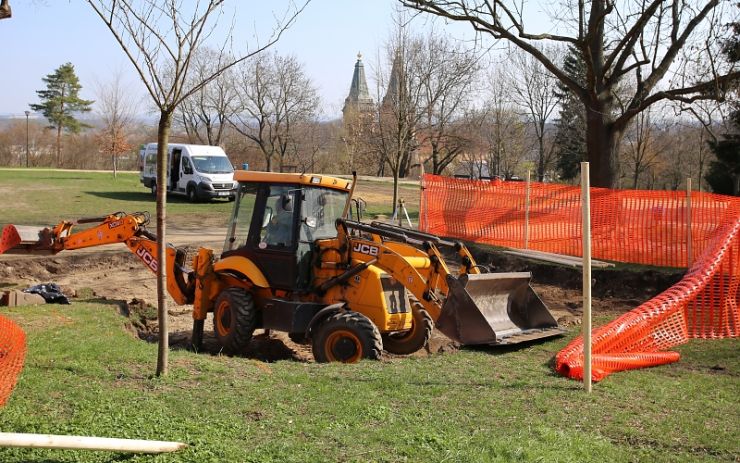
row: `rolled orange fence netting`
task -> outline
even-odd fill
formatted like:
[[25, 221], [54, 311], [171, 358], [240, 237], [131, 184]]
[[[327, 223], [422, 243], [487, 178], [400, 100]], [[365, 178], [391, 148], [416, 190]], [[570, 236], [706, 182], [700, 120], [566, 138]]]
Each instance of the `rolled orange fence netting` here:
[[23, 367], [26, 351], [25, 333], [19, 326], [12, 321], [4, 317], [0, 316], [0, 406], [4, 405], [7, 401], [15, 385]]
[[[691, 196], [691, 223], [688, 223], [687, 192], [615, 190], [592, 188], [592, 254], [594, 258], [650, 265], [680, 267], [693, 263], [684, 278], [671, 288], [592, 333], [592, 379], [598, 381], [613, 372], [674, 362], [680, 358], [678, 353], [664, 351], [694, 338], [717, 338], [736, 337], [740, 331], [740, 198], [695, 192]], [[528, 222], [525, 218], [526, 183], [520, 182], [499, 182], [475, 181], [426, 175], [423, 180], [424, 207], [420, 214], [420, 228], [431, 233], [506, 247], [524, 247], [525, 224], [530, 225], [527, 232], [529, 249], [579, 256], [581, 251], [581, 212], [580, 187], [531, 182]], [[583, 343], [579, 336], [556, 355], [556, 371], [575, 380], [583, 378]]]
[[[740, 276], [740, 217], [735, 222], [723, 228], [681, 281], [672, 287], [628, 313], [593, 331], [592, 355], [592, 380], [597, 381], [614, 372], [630, 369], [661, 365], [679, 360], [679, 354], [674, 352], [659, 352], [686, 342], [692, 338], [716, 338], [737, 337], [740, 330], [740, 311], [738, 307]], [[576, 379], [583, 379], [583, 340], [579, 336], [557, 354], [555, 368], [560, 374]]]

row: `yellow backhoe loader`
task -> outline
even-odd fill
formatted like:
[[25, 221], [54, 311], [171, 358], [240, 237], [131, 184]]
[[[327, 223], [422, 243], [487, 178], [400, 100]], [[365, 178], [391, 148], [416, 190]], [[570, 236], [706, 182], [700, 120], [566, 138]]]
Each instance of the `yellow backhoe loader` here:
[[[310, 342], [316, 361], [355, 362], [363, 358], [379, 358], [383, 349], [396, 354], [410, 354], [428, 344], [434, 325], [448, 337], [465, 345], [493, 345], [514, 343], [559, 335], [563, 331], [529, 284], [530, 273], [484, 273], [464, 245], [425, 233], [378, 222], [366, 223], [350, 218], [354, 181], [321, 175], [236, 171], [239, 187], [220, 258], [211, 249], [200, 248], [186, 269], [186, 253], [167, 244], [167, 290], [178, 304], [193, 304], [193, 346], [199, 349], [207, 316], [212, 311], [215, 336], [226, 353], [237, 353], [247, 346], [256, 328], [288, 332], [293, 340]], [[157, 273], [157, 239], [147, 229], [148, 213], [115, 213], [105, 217], [67, 222], [37, 232], [31, 237], [22, 237], [12, 225], [4, 228], [0, 245], [0, 253], [51, 253], [112, 243], [125, 243], [148, 268]], [[450, 246], [460, 263], [456, 273], [450, 270], [439, 248]], [[99, 223], [85, 230], [73, 232], [74, 224]]]

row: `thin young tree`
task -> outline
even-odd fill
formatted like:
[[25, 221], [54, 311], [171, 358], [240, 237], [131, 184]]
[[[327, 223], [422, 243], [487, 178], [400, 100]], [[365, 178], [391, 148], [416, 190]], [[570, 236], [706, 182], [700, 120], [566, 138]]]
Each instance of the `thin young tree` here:
[[94, 101], [81, 99], [79, 93], [82, 87], [71, 63], [67, 63], [62, 65], [53, 72], [42, 79], [47, 88], [36, 92], [41, 102], [36, 104], [30, 104], [30, 108], [43, 114], [50, 124], [50, 128], [56, 129], [56, 165], [61, 167], [62, 161], [61, 153], [62, 149], [62, 132], [79, 133], [83, 128], [90, 127], [75, 118], [75, 113], [87, 112], [91, 111], [91, 106]]
[[[544, 6], [551, 20], [546, 22], [548, 31], [533, 30], [534, 21], [524, 21], [539, 12], [540, 3], [523, 3], [517, 0], [398, 0], [401, 4], [417, 11], [469, 24], [473, 30], [497, 40], [503, 40], [531, 55], [584, 102], [586, 113], [588, 159], [591, 163], [591, 182], [593, 186], [612, 188], [618, 184], [620, 143], [630, 121], [638, 114], [659, 101], [670, 100], [688, 102], [704, 99], [722, 99], [732, 82], [740, 77], [737, 63], [732, 63], [720, 54], [721, 42], [718, 38], [728, 30], [724, 26], [731, 14], [731, 2], [718, 0], [674, 1], [655, 0], [615, 2], [611, 0], [565, 0]], [[539, 43], [554, 43], [573, 46], [582, 57], [587, 67], [586, 84], [574, 80], [554, 57], [539, 47]], [[619, 95], [625, 88], [624, 82], [632, 83], [629, 94]]]
[[[237, 53], [227, 50], [233, 28], [217, 29], [218, 22], [225, 12], [225, 0], [212, 0], [186, 4], [180, 0], [123, 0], [111, 2], [106, 0], [86, 0], [96, 15], [102, 20], [134, 67], [159, 113], [156, 181], [158, 259], [157, 282], [157, 292], [159, 336], [157, 375], [165, 375], [168, 369], [168, 321], [166, 291], [166, 222], [167, 160], [167, 146], [174, 114], [179, 105], [187, 98], [230, 68], [275, 44], [283, 33], [310, 0], [298, 6], [291, 2], [285, 13], [277, 21], [271, 36], [262, 44]], [[215, 60], [213, 70], [198, 81], [189, 80], [194, 54], [211, 43], [218, 43], [219, 59]]]

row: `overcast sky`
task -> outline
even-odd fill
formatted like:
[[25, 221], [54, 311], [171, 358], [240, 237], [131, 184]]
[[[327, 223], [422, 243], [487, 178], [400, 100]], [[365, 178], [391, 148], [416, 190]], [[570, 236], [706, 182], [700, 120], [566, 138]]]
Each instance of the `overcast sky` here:
[[[116, 72], [122, 72], [133, 93], [144, 94], [143, 86], [137, 81], [130, 64], [108, 30], [83, 0], [16, 0], [11, 2], [13, 17], [0, 22], [0, 59], [3, 64], [0, 74], [0, 114], [23, 115], [29, 104], [38, 102], [35, 91], [44, 88], [42, 78], [66, 62], [73, 64], [83, 87], [81, 97], [94, 100], [96, 83], [108, 83]], [[393, 0], [313, 0], [278, 44], [276, 49], [283, 54], [294, 54], [305, 66], [306, 71], [320, 89], [327, 117], [340, 117], [344, 99], [348, 93], [357, 53], [362, 52], [365, 57], [366, 69], [384, 45], [392, 26], [392, 16], [397, 3]], [[253, 42], [255, 34], [264, 38], [268, 27], [274, 23], [273, 15], [283, 12], [288, 1], [237, 0], [238, 9], [235, 15], [237, 40]], [[232, 23], [230, 15], [218, 24], [226, 28]]]

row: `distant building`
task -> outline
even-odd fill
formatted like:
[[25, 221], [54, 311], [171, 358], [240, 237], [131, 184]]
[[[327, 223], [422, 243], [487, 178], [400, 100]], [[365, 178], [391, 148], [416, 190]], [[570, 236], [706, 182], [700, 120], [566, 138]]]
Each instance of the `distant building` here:
[[374, 102], [369, 93], [364, 70], [364, 66], [362, 62], [362, 55], [358, 53], [353, 75], [349, 94], [345, 100], [345, 103], [342, 111], [344, 123], [347, 124], [353, 119], [359, 116], [374, 112]]

